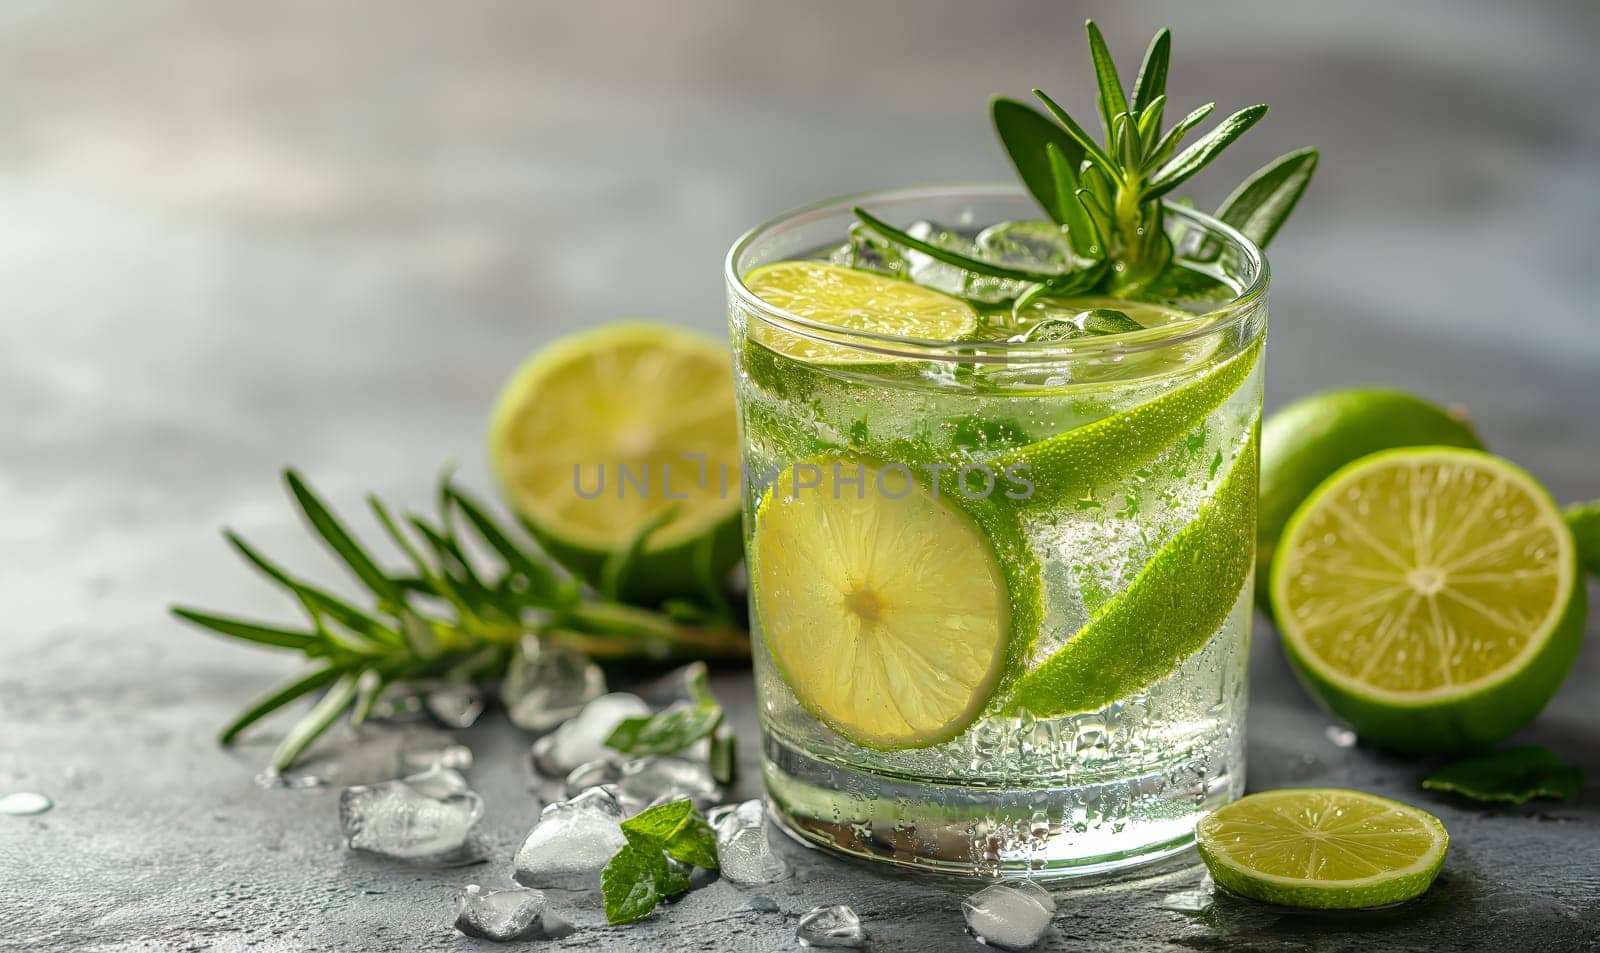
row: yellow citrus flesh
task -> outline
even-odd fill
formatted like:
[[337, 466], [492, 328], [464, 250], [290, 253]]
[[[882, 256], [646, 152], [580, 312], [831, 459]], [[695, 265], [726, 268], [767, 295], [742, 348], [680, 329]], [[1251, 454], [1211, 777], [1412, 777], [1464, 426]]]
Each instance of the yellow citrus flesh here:
[[[956, 341], [970, 336], [977, 327], [978, 315], [968, 303], [915, 284], [849, 268], [811, 261], [785, 261], [757, 268], [745, 276], [744, 285], [766, 304], [794, 315], [844, 330], [938, 341]], [[816, 340], [754, 320], [749, 333], [753, 340], [787, 356], [816, 364], [883, 363], [887, 357], [858, 348]]]
[[1572, 538], [1546, 493], [1523, 472], [1487, 454], [1430, 447], [1367, 457], [1330, 478], [1295, 515], [1274, 575], [1274, 598], [1287, 634], [1300, 657], [1314, 672], [1370, 699], [1418, 703], [1468, 694], [1520, 670], [1541, 650], [1565, 610], [1575, 583]]
[[501, 395], [492, 418], [489, 438], [491, 461], [502, 488], [518, 511], [540, 532], [576, 548], [601, 552], [620, 549], [671, 506], [678, 510], [649, 540], [649, 550], [659, 550], [704, 534], [731, 516], [738, 508], [739, 443], [729, 354], [722, 344], [673, 328], [642, 323], [609, 326], [567, 338], [540, 352], [518, 371]]
[[992, 546], [971, 519], [911, 480], [904, 470], [831, 455], [783, 471], [760, 505], [750, 551], [752, 585], [764, 635], [776, 664], [803, 707], [849, 740], [878, 749], [922, 747], [949, 739], [972, 723], [992, 695], [1005, 657], [1009, 626], [1008, 591]]

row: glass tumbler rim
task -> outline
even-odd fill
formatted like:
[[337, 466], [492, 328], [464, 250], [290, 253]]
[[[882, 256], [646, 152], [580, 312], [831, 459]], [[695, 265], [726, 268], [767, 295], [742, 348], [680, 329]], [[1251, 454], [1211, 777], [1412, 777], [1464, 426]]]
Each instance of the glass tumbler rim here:
[[1213, 216], [1170, 202], [1163, 202], [1166, 212], [1237, 249], [1248, 271], [1245, 287], [1220, 305], [1170, 327], [1136, 335], [1136, 340], [1119, 340], [1120, 336], [1051, 342], [1029, 341], [955, 341], [930, 339], [845, 328], [811, 319], [765, 303], [744, 282], [743, 260], [758, 242], [788, 228], [847, 212], [854, 205], [887, 207], [961, 198], [996, 201], [1028, 198], [1028, 193], [1014, 183], [953, 183], [861, 192], [826, 199], [788, 210], [746, 231], [733, 244], [724, 260], [724, 275], [728, 291], [746, 313], [777, 329], [816, 341], [893, 358], [954, 361], [966, 363], [1034, 363], [1103, 358], [1161, 350], [1223, 333], [1248, 322], [1267, 293], [1271, 272], [1262, 250], [1236, 229]]

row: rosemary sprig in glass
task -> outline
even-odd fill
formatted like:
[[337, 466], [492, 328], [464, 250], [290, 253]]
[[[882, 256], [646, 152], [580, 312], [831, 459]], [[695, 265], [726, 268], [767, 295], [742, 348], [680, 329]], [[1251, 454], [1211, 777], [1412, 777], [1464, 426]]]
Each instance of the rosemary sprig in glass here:
[[183, 620], [219, 635], [304, 654], [315, 666], [252, 704], [224, 728], [219, 739], [226, 746], [260, 719], [320, 689], [324, 694], [285, 735], [272, 757], [272, 770], [283, 771], [344, 715], [358, 728], [390, 687], [445, 682], [471, 682], [503, 675], [522, 638], [532, 636], [569, 647], [599, 660], [745, 657], [749, 642], [717, 584], [707, 579], [703, 603], [676, 602], [655, 610], [622, 603], [615, 596], [646, 540], [665, 520], [655, 521], [612, 560], [594, 587], [584, 585], [536, 549], [530, 548], [446, 474], [439, 482], [433, 519], [409, 512], [402, 521], [376, 496], [367, 497], [373, 516], [409, 564], [404, 571], [392, 572], [370, 553], [301, 475], [288, 469], [285, 483], [308, 525], [371, 597], [372, 608], [363, 608], [286, 571], [229, 530], [223, 535], [247, 562], [294, 597], [307, 617], [307, 626], [292, 628], [178, 606], [171, 611]]
[[[1003, 96], [990, 104], [995, 129], [1021, 180], [1052, 222], [1060, 227], [1070, 253], [1065, 267], [1051, 272], [988, 261], [924, 241], [857, 208], [852, 211], [863, 225], [894, 243], [978, 275], [1024, 283], [1017, 305], [1043, 295], [1102, 293], [1128, 297], [1151, 289], [1183, 289], [1194, 285], [1193, 261], [1177, 261], [1163, 222], [1163, 200], [1211, 162], [1266, 114], [1266, 104], [1239, 109], [1180, 151], [1186, 137], [1212, 113], [1215, 103], [1201, 105], [1163, 133], [1171, 33], [1162, 29], [1151, 42], [1130, 93], [1126, 92], [1100, 30], [1091, 20], [1085, 25], [1098, 89], [1097, 104], [1105, 136], [1102, 144], [1044, 91], [1033, 90], [1048, 114]], [[1216, 215], [1262, 248], [1271, 240], [1302, 195], [1317, 165], [1318, 151], [1307, 148], [1281, 156], [1248, 178], [1218, 209]]]

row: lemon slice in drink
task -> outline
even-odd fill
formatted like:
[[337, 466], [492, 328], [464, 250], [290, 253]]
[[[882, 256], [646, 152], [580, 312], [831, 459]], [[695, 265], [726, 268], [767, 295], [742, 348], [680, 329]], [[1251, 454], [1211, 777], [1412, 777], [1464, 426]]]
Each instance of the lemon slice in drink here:
[[1250, 795], [1214, 811], [1200, 822], [1196, 831], [1199, 852], [1217, 884], [1236, 893], [1265, 902], [1319, 909], [1349, 909], [1380, 906], [1410, 899], [1427, 891], [1442, 867], [1450, 838], [1440, 821], [1429, 813], [1402, 803], [1356, 791], [1337, 789], [1284, 789]]
[[760, 504], [749, 555], [755, 606], [774, 661], [802, 707], [850, 741], [876, 749], [923, 747], [950, 739], [974, 721], [994, 691], [1006, 656], [1011, 614], [1005, 577], [993, 546], [976, 521], [913, 480], [905, 466], [881, 465], [837, 455], [825, 455], [782, 471]]
[[[937, 341], [956, 341], [968, 337], [977, 329], [978, 315], [966, 302], [909, 282], [892, 279], [873, 273], [812, 261], [785, 261], [759, 267], [745, 276], [745, 286], [768, 305], [810, 320], [849, 331], [891, 335]], [[881, 354], [810, 338], [754, 320], [749, 333], [754, 341], [786, 356], [811, 363], [834, 364], [882, 364], [888, 359]]]
[[1528, 724], [1554, 694], [1573, 662], [1584, 627], [1585, 596], [1571, 532], [1548, 494], [1524, 471], [1489, 453], [1430, 446], [1381, 452], [1358, 459], [1323, 482], [1291, 518], [1282, 538], [1272, 572], [1272, 598], [1287, 654], [1309, 688], [1328, 708], [1348, 721], [1365, 742], [1397, 750], [1428, 753], [1493, 742]]
[[594, 582], [607, 561], [673, 507], [673, 515], [649, 535], [641, 556], [621, 583], [621, 595], [633, 602], [652, 603], [701, 591], [708, 581], [719, 582], [739, 559], [739, 448], [730, 359], [725, 345], [667, 325], [625, 322], [574, 335], [539, 351], [505, 385], [492, 414], [488, 436], [490, 463], [506, 499], [552, 555]]

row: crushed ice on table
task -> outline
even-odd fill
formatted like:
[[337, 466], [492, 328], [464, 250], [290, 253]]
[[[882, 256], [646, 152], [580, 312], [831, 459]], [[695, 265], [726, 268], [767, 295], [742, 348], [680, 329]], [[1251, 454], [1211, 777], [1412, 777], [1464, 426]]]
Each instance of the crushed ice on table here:
[[564, 782], [564, 796], [568, 798], [575, 797], [590, 788], [611, 784], [617, 781], [620, 774], [620, 768], [616, 762], [608, 760], [597, 760], [581, 764], [568, 773]]
[[865, 944], [866, 936], [858, 916], [850, 906], [844, 905], [816, 906], [800, 918], [796, 930], [796, 938], [803, 947], [860, 947]]
[[434, 767], [443, 767], [458, 771], [470, 770], [473, 764], [473, 753], [466, 745], [452, 744], [437, 748], [424, 748], [402, 751], [400, 755], [400, 764], [404, 774], [415, 774], [424, 772]]
[[779, 912], [782, 908], [773, 898], [762, 895], [757, 895], [749, 898], [746, 903], [744, 909], [756, 912]]
[[599, 872], [626, 843], [620, 824], [624, 816], [616, 797], [604, 788], [592, 788], [569, 800], [548, 804], [514, 857], [514, 879], [525, 886], [570, 889], [599, 889]]
[[467, 684], [451, 684], [428, 692], [424, 700], [425, 707], [430, 715], [443, 724], [452, 728], [463, 729], [472, 727], [485, 710], [485, 702], [482, 692], [475, 686]]
[[511, 721], [520, 728], [537, 732], [549, 730], [577, 714], [586, 704], [606, 693], [606, 679], [600, 667], [585, 655], [567, 647], [530, 638], [523, 641], [502, 682], [501, 699]]
[[628, 718], [650, 716], [651, 710], [639, 696], [627, 693], [612, 693], [597, 697], [587, 703], [579, 713], [533, 744], [532, 751], [535, 766], [541, 774], [551, 778], [562, 778], [579, 765], [596, 760], [622, 761], [626, 756], [606, 746], [605, 742], [619, 723]]
[[722, 876], [729, 881], [740, 884], [760, 884], [774, 882], [788, 875], [788, 865], [772, 848], [768, 836], [766, 815], [762, 801], [754, 798], [727, 809], [718, 809], [712, 813], [712, 823], [716, 831], [718, 861]]
[[697, 808], [704, 809], [714, 803], [720, 791], [706, 762], [671, 756], [645, 756], [623, 764], [616, 782], [620, 798], [625, 808], [634, 813], [656, 803], [686, 799], [693, 801]]
[[1009, 949], [1023, 949], [1033, 946], [1042, 938], [1049, 927], [1056, 908], [1052, 896], [1036, 883], [1025, 879], [994, 884], [965, 899], [961, 905], [969, 931], [982, 943]]
[[533, 939], [548, 939], [566, 936], [574, 932], [572, 927], [552, 911], [545, 895], [537, 890], [519, 887], [500, 890], [485, 890], [476, 884], [468, 884], [455, 897], [455, 928], [468, 936], [499, 942]]
[[47, 796], [34, 792], [13, 792], [0, 798], [0, 815], [9, 816], [31, 816], [45, 813], [53, 808], [54, 802]]
[[1329, 724], [1325, 730], [1325, 735], [1331, 743], [1340, 748], [1352, 748], [1357, 744], [1358, 738], [1355, 732], [1345, 726], [1336, 724]]
[[475, 828], [485, 809], [481, 798], [466, 787], [465, 779], [452, 769], [437, 767], [422, 775], [370, 785], [349, 786], [341, 792], [339, 806], [341, 827], [351, 849], [399, 859], [423, 866], [455, 866], [478, 862], [487, 856], [488, 844]]

